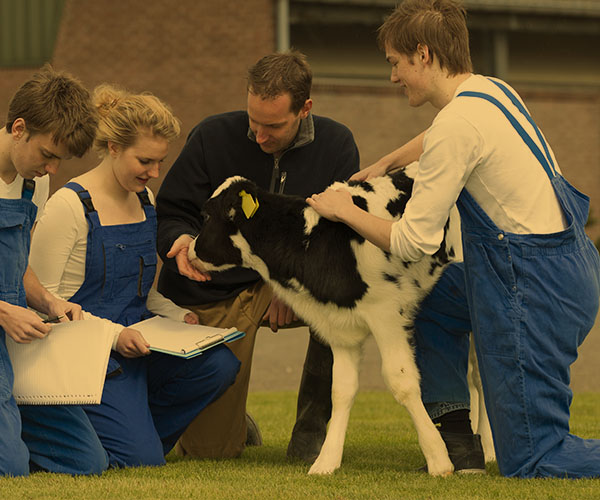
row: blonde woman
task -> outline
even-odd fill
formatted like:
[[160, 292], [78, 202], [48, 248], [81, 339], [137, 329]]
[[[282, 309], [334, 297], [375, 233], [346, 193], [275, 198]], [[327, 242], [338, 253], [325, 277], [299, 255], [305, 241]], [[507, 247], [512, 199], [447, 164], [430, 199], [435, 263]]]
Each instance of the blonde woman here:
[[233, 382], [239, 368], [239, 362], [226, 346], [215, 347], [200, 357], [188, 360], [149, 351], [147, 343], [140, 332], [127, 326], [156, 314], [191, 323], [198, 323], [198, 317], [190, 311], [180, 308], [151, 288], [156, 270], [156, 217], [152, 193], [145, 186], [150, 179], [158, 177], [161, 164], [167, 155], [169, 142], [179, 134], [180, 124], [165, 104], [149, 93], [136, 94], [108, 85], [102, 85], [94, 90], [94, 102], [99, 114], [99, 124], [94, 146], [102, 161], [98, 166], [71, 181], [50, 198], [34, 232], [30, 262], [43, 284], [56, 295], [81, 305], [86, 317], [101, 317], [113, 323], [115, 336], [101, 404], [84, 408], [107, 452], [111, 466], [160, 465], [190, 421]]

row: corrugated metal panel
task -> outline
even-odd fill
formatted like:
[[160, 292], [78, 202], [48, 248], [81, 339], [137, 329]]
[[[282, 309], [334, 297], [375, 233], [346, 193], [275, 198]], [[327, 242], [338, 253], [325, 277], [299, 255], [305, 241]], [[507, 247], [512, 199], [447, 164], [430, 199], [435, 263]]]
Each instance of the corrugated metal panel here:
[[477, 9], [495, 11], [524, 12], [555, 15], [560, 14], [565, 15], [600, 16], [600, 0], [463, 0], [465, 7], [472, 9]]
[[[523, 12], [554, 15], [575, 15], [596, 17], [600, 16], [600, 0], [463, 0], [463, 3], [468, 10], [487, 10], [493, 12], [501, 11], [518, 13]], [[392, 9], [403, 0], [289, 0], [291, 4], [336, 5], [341, 7], [346, 6], [356, 6]]]
[[0, 0], [0, 66], [8, 67], [25, 66], [38, 66], [51, 59], [64, 4], [64, 0]]

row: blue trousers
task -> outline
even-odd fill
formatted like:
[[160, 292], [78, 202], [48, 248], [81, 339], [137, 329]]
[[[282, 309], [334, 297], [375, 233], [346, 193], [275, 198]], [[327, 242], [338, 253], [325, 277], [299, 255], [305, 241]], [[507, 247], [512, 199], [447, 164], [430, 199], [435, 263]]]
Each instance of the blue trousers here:
[[421, 375], [422, 400], [431, 418], [434, 419], [450, 411], [470, 408], [470, 399], [468, 383], [466, 378], [468, 363], [471, 323], [465, 292], [463, 263], [458, 263], [448, 267], [437, 284], [422, 304], [421, 309], [415, 321], [415, 349], [417, 365]]
[[[520, 340], [490, 336], [483, 331], [477, 339], [477, 353], [500, 472], [506, 476], [529, 477], [600, 477], [600, 440], [580, 438], [569, 433], [569, 409], [572, 394], [568, 386], [569, 365], [575, 360], [574, 353], [587, 332], [572, 335], [569, 346], [565, 344], [572, 334], [559, 331], [555, 337], [551, 333], [552, 326], [548, 326], [543, 339], [523, 328]], [[462, 263], [450, 265], [423, 304], [415, 323], [416, 358], [421, 374], [422, 399], [431, 417], [435, 418], [452, 410], [469, 407], [469, 391], [466, 377], [471, 326], [465, 292], [464, 268]], [[530, 315], [538, 326], [541, 322], [532, 310]]]
[[31, 471], [36, 471], [40, 470], [52, 472], [80, 475], [100, 474], [108, 468], [108, 456], [81, 406], [19, 406], [22, 419], [22, 438], [29, 450]]
[[122, 372], [106, 379], [101, 404], [83, 407], [109, 456], [110, 467], [119, 467], [149, 465], [161, 465], [165, 463], [165, 456], [173, 447], [190, 422], [209, 404], [220, 396], [234, 381], [239, 370], [240, 363], [226, 345], [220, 345], [207, 351], [201, 355], [188, 360], [156, 352], [144, 358], [125, 358], [113, 352], [110, 365], [120, 365]]

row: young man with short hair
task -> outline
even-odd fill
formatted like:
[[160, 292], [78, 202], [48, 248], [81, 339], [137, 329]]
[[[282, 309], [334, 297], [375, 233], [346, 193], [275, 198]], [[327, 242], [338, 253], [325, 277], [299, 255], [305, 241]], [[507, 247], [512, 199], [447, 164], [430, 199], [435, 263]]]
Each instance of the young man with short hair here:
[[14, 376], [6, 345], [6, 334], [17, 343], [30, 343], [46, 337], [52, 328], [26, 306], [52, 317], [62, 317], [62, 321], [80, 319], [81, 307], [57, 298], [44, 289], [28, 264], [30, 234], [38, 210], [46, 201], [48, 194], [48, 173], [55, 174], [62, 159], [84, 155], [93, 141], [97, 122], [89, 92], [76, 80], [47, 66], [20, 87], [10, 101], [6, 126], [0, 130], [0, 426], [0, 475], [20, 476], [29, 474], [30, 469], [71, 474], [101, 474], [108, 466], [107, 456], [82, 408], [77, 406], [17, 405], [12, 395]]
[[600, 440], [582, 439], [569, 433], [569, 407], [573, 396], [569, 386], [569, 366], [577, 358], [577, 349], [593, 325], [599, 308], [600, 262], [597, 250], [584, 232], [590, 200], [570, 186], [561, 174], [555, 156], [516, 92], [500, 80], [472, 74], [464, 8], [453, 0], [404, 0], [380, 28], [379, 41], [392, 68], [391, 80], [404, 88], [411, 107], [429, 102], [440, 111], [427, 131], [355, 176], [360, 180], [420, 160], [412, 194], [400, 221], [382, 221], [355, 206], [347, 192], [330, 190], [307, 199], [322, 216], [344, 222], [378, 246], [411, 262], [438, 251], [450, 210], [456, 202], [461, 215], [464, 263], [451, 265], [423, 304], [416, 321], [417, 358], [422, 377], [422, 396], [431, 417], [438, 423], [456, 470], [466, 472], [484, 471], [482, 450], [468, 423], [469, 394], [466, 376], [469, 345], [468, 334], [473, 331], [499, 468], [502, 475], [520, 477], [600, 477]]

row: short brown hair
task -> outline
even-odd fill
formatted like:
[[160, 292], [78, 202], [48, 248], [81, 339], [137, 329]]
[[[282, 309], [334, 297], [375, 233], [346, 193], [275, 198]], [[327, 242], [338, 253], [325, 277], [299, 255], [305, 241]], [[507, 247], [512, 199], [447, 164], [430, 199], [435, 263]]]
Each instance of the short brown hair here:
[[273, 53], [262, 58], [248, 70], [247, 81], [247, 91], [260, 97], [273, 99], [286, 93], [291, 95], [291, 110], [295, 115], [302, 109], [305, 103], [310, 97], [312, 82], [312, 71], [304, 55], [295, 50], [284, 53]]
[[92, 105], [90, 94], [79, 81], [67, 73], [55, 71], [48, 63], [19, 88], [9, 103], [6, 129], [10, 133], [15, 120], [21, 118], [25, 121], [26, 127], [30, 134], [52, 134], [54, 144], [63, 143], [72, 155], [82, 157], [92, 144], [95, 135], [97, 123], [97, 116]]
[[453, 0], [404, 0], [384, 22], [378, 31], [378, 44], [383, 51], [388, 46], [400, 53], [410, 57], [416, 52], [418, 44], [426, 45], [433, 57], [437, 57], [441, 68], [446, 68], [450, 75], [472, 72], [472, 65], [469, 46], [469, 35], [466, 23], [466, 11], [461, 4]]
[[126, 149], [134, 144], [140, 134], [147, 131], [154, 136], [158, 136], [170, 141], [178, 136], [180, 132], [180, 121], [173, 115], [169, 106], [155, 96], [148, 92], [136, 94], [116, 86], [108, 84], [102, 84], [94, 89], [93, 101], [100, 117], [96, 137], [94, 143], [94, 150], [102, 157], [106, 156], [109, 141], [119, 145]]

